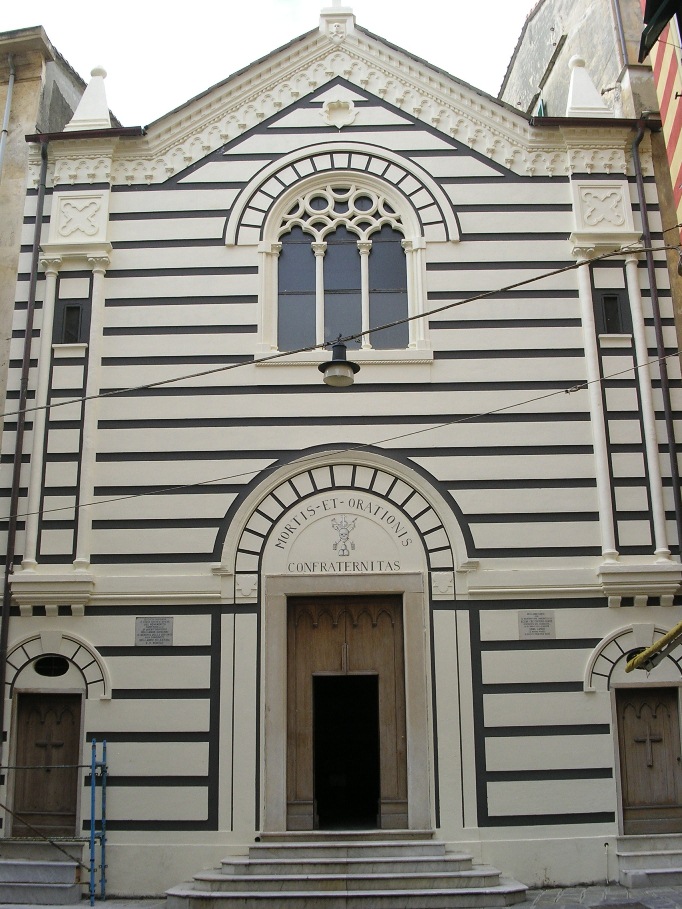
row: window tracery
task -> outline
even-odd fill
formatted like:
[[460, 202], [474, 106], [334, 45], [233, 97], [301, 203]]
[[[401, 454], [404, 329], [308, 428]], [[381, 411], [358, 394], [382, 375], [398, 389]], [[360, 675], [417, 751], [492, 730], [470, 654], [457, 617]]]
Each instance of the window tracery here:
[[[408, 282], [405, 252], [405, 228], [400, 215], [381, 192], [354, 183], [316, 187], [296, 199], [282, 219], [278, 231], [278, 298], [277, 345], [280, 350], [289, 350], [333, 340], [338, 336], [359, 335], [347, 344], [350, 348], [383, 349], [405, 348], [409, 345], [408, 310]], [[396, 322], [402, 323], [377, 331], [370, 331], [373, 327]]]

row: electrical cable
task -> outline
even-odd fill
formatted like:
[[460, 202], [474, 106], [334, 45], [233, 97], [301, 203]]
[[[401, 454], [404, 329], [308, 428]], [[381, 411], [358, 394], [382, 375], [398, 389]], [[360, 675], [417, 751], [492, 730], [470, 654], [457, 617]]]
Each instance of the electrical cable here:
[[[645, 363], [630, 367], [597, 379], [560, 389], [507, 405], [428, 426], [370, 442], [344, 446], [333, 450], [340, 454], [357, 452], [370, 448], [376, 448], [408, 437], [467, 422], [544, 400], [562, 394], [570, 394], [586, 389], [592, 384], [599, 384], [616, 377], [629, 373], [633, 373], [644, 366], [648, 366], [673, 357], [679, 357], [682, 351], [678, 349], [662, 358], [656, 358]], [[148, 491], [101, 499], [95, 502], [82, 503], [29, 512], [17, 513], [16, 518], [25, 518], [32, 514], [43, 515], [60, 511], [78, 510], [85, 508], [155, 495], [159, 495], [241, 478], [248, 476], [265, 475], [279, 468], [278, 464], [201, 481], [170, 486]], [[303, 463], [307, 460], [315, 461], [320, 455], [303, 455], [295, 459], [290, 463]]]
[[[357, 340], [371, 333], [433, 316], [444, 311], [466, 304], [490, 297], [494, 297], [512, 290], [582, 267], [585, 262], [577, 261], [548, 272], [489, 291], [484, 291], [458, 301], [452, 301], [429, 311], [386, 323], [331, 341], [327, 341], [289, 351], [277, 352], [258, 359], [238, 362], [139, 385], [106, 391], [91, 395], [86, 395], [34, 407], [26, 407], [23, 413], [27, 413], [79, 403], [91, 400], [129, 394], [175, 383], [203, 377], [238, 368], [260, 364], [302, 353], [309, 353], [318, 349], [323, 349], [334, 343]], [[590, 259], [590, 264], [609, 258], [626, 255], [628, 251], [647, 252], [645, 248], [636, 242], [618, 250], [605, 253]], [[650, 248], [653, 253], [671, 249], [679, 249], [677, 245], [664, 245]], [[0, 412], [0, 419], [20, 415], [21, 410]]]

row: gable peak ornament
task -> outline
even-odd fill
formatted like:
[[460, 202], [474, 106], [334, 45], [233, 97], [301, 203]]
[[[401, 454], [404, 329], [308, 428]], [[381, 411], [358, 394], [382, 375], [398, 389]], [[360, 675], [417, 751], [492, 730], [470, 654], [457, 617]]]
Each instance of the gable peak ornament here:
[[341, 44], [354, 29], [355, 25], [355, 17], [350, 7], [342, 6], [340, 0], [332, 0], [332, 6], [323, 8], [320, 15], [320, 32], [336, 44]]
[[352, 124], [356, 117], [358, 112], [352, 100], [344, 99], [330, 99], [325, 102], [322, 108], [321, 114], [324, 121], [329, 125], [340, 129], [345, 126]]

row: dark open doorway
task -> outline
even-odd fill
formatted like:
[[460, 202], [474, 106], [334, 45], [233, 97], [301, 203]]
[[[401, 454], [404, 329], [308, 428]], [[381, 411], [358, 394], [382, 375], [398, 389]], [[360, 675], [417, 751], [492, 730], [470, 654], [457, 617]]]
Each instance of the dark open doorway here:
[[380, 787], [379, 756], [378, 675], [317, 675], [313, 679], [314, 791], [318, 827], [322, 829], [342, 829], [375, 828], [379, 826], [378, 816]]

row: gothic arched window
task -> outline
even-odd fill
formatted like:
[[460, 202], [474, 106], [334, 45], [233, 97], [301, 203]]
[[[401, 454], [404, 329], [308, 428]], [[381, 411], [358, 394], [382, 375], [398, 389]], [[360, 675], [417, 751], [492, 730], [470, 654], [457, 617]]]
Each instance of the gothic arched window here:
[[[400, 216], [381, 193], [350, 183], [317, 188], [298, 198], [283, 217], [278, 233], [277, 306], [277, 346], [281, 351], [316, 345], [342, 336], [359, 335], [348, 343], [349, 348], [376, 349], [408, 348], [410, 333], [406, 320], [408, 313], [408, 287], [404, 227]], [[402, 323], [374, 331], [370, 329], [395, 322]]]

